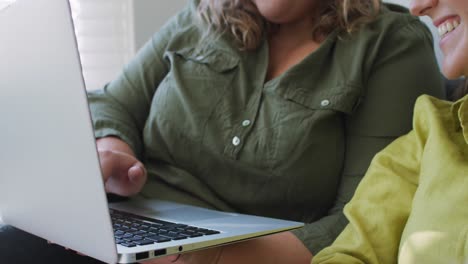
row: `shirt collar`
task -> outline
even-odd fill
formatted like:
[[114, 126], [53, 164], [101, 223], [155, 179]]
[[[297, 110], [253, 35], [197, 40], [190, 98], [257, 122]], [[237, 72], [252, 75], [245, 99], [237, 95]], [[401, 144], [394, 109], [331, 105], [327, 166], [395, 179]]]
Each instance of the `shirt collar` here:
[[455, 118], [456, 121], [457, 119], [462, 130], [465, 141], [468, 145], [468, 95], [465, 95], [464, 97], [455, 102], [452, 106], [452, 113]]

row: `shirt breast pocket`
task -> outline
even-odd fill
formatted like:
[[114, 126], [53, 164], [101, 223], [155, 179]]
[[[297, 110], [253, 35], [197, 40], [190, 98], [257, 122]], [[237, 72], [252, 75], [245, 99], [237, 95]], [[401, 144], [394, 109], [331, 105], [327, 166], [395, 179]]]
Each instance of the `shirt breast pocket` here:
[[[168, 61], [169, 69], [168, 73], [159, 85], [153, 98], [151, 114], [147, 127], [148, 130], [153, 129], [157, 131], [147, 131], [151, 134], [159, 134], [171, 148], [189, 149], [196, 153], [202, 140], [207, 121], [215, 110], [217, 105], [230, 87], [230, 83], [234, 77], [239, 63], [238, 57], [225, 51], [212, 49], [203, 51], [193, 48], [187, 48], [179, 50], [165, 52], [164, 58]], [[186, 153], [188, 158], [194, 153]]]
[[190, 115], [196, 115], [209, 116], [215, 104], [219, 101], [226, 91], [238, 65], [239, 59], [235, 56], [221, 50], [200, 51], [194, 48], [186, 48], [179, 50], [166, 52], [165, 59], [169, 61], [170, 68], [168, 74], [160, 84], [156, 91], [155, 100], [156, 107], [161, 111], [166, 112], [170, 109], [169, 116], [173, 117], [174, 114], [180, 112], [182, 108]]
[[210, 110], [225, 92], [229, 84], [233, 77], [239, 62], [237, 57], [221, 50], [200, 51], [194, 48], [186, 48], [179, 50], [166, 52], [165, 57], [170, 63], [170, 68], [169, 73], [157, 89], [157, 96], [163, 95], [165, 102], [169, 102], [175, 106], [182, 106], [193, 113], [200, 113], [211, 114]]
[[[325, 172], [323, 168], [339, 168], [342, 161], [344, 150], [344, 135], [345, 131], [344, 122], [344, 115], [352, 113], [360, 102], [360, 94], [357, 89], [340, 88], [317, 91], [310, 89], [291, 87], [287, 87], [278, 99], [279, 112], [278, 119], [274, 122], [276, 126], [274, 138], [267, 142], [274, 142], [273, 159], [277, 163], [273, 165], [273, 169], [283, 169], [288, 170], [290, 166], [295, 167], [301, 166], [310, 167], [311, 164], [323, 172], [328, 173], [337, 173], [335, 172]], [[291, 159], [295, 157], [299, 159], [296, 161]]]
[[228, 73], [238, 66], [239, 60], [236, 56], [226, 51], [213, 49], [209, 50], [200, 50], [196, 48], [187, 48], [167, 53], [168, 57], [172, 62], [173, 70], [187, 71], [185, 73], [192, 78], [198, 78], [202, 77], [213, 76], [213, 73], [217, 73], [221, 75], [224, 73]]
[[360, 102], [360, 91], [354, 88], [342, 87], [336, 87], [336, 88], [323, 91], [313, 91], [303, 88], [288, 89], [287, 91], [282, 93], [282, 98], [300, 105], [308, 109], [316, 111], [325, 110], [350, 114], [354, 111]]

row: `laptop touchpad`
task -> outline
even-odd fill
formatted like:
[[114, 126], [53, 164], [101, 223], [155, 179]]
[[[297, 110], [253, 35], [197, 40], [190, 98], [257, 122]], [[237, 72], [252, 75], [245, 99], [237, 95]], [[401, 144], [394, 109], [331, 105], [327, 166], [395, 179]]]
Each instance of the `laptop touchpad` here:
[[195, 208], [187, 206], [188, 207], [182, 207], [163, 211], [155, 212], [154, 216], [159, 218], [171, 220], [176, 221], [185, 221], [183, 222], [192, 221], [198, 221], [212, 219], [217, 218], [221, 218], [229, 216], [229, 214], [221, 212], [214, 211], [200, 208]]
[[237, 214], [233, 213], [228, 213], [206, 209], [204, 208], [196, 207], [175, 203], [156, 200], [158, 201], [134, 201], [112, 204], [111, 207], [136, 214], [144, 215], [150, 217], [179, 222], [195, 221], [199, 221], [217, 218], [229, 217]]

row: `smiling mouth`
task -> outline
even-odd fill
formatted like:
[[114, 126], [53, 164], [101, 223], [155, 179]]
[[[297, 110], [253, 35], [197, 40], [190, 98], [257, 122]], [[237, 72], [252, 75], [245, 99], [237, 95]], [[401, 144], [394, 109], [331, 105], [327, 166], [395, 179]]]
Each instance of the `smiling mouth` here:
[[438, 32], [440, 37], [442, 37], [449, 33], [450, 32], [456, 29], [461, 23], [459, 20], [448, 20], [438, 26]]

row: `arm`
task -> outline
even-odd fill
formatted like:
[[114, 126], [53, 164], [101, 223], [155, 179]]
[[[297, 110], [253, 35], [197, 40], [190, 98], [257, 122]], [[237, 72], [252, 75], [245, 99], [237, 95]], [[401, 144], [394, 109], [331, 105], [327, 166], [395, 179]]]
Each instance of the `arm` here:
[[138, 193], [146, 181], [147, 176], [144, 165], [139, 161], [143, 159], [144, 151], [142, 132], [149, 114], [154, 94], [158, 86], [169, 70], [169, 66], [164, 58], [164, 54], [173, 36], [186, 24], [186, 20], [190, 15], [190, 5], [170, 21], [157, 33], [146, 44], [123, 70], [119, 77], [108, 84], [101, 90], [89, 92], [88, 96], [95, 133], [102, 171], [107, 192], [117, 194], [121, 196], [130, 196]]
[[174, 35], [178, 33], [187, 23], [190, 16], [189, 6], [171, 20], [142, 47], [134, 58], [125, 67], [120, 75], [116, 79], [109, 83], [101, 90], [89, 92], [88, 96], [92, 115], [96, 138], [100, 138], [110, 136], [115, 136], [126, 142], [137, 157], [142, 158], [143, 152], [143, 147], [142, 132], [149, 114], [154, 95], [159, 84], [165, 77], [169, 70], [169, 63], [165, 60], [164, 55], [169, 44], [172, 40]]
[[149, 114], [153, 97], [159, 84], [166, 75], [169, 67], [164, 58], [164, 54], [172, 35], [178, 32], [182, 20], [186, 19], [188, 12], [188, 8], [165, 25], [138, 53], [135, 57], [124, 69], [119, 77], [105, 86], [102, 90], [91, 92], [88, 95], [95, 132], [102, 171], [107, 192], [117, 194], [121, 196], [130, 196], [138, 193], [146, 181], [147, 176], [144, 166], [140, 161], [143, 157], [143, 146], [142, 131]]
[[439, 98], [443, 96], [443, 82], [434, 55], [430, 32], [419, 22], [405, 25], [394, 32], [388, 34], [381, 44], [376, 52], [375, 61], [369, 67], [370, 69], [365, 87], [365, 98], [353, 115], [346, 117], [346, 145], [345, 162], [336, 200], [334, 206], [329, 210], [328, 215], [317, 221], [309, 224], [304, 228], [293, 232], [307, 245], [311, 252], [315, 253], [332, 243], [348, 222], [342, 212], [345, 204], [350, 200], [356, 188], [366, 171], [374, 155], [399, 136], [408, 132], [411, 128], [412, 110], [417, 97], [422, 94], [429, 94]]
[[420, 156], [423, 150], [423, 141], [414, 131], [398, 139], [375, 157], [365, 177], [360, 184], [352, 200], [345, 208], [345, 213], [350, 223], [333, 244], [314, 257], [312, 263], [360, 263], [364, 264], [381, 263], [397, 263], [398, 249], [402, 232], [410, 213], [413, 197], [419, 181], [419, 172]]

